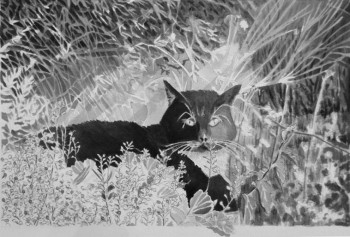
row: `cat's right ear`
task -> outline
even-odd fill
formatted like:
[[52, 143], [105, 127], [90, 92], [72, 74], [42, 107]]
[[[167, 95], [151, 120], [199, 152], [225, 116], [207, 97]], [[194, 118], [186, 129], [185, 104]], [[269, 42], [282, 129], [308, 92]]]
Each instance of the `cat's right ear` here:
[[172, 86], [165, 80], [164, 81], [165, 89], [167, 96], [169, 104], [170, 105], [172, 104], [175, 99], [177, 99], [182, 102], [185, 103], [187, 103], [187, 101], [185, 97]]
[[216, 102], [216, 104], [220, 106], [220, 105], [225, 104], [231, 105], [236, 96], [239, 92], [241, 88], [241, 85], [237, 85], [233, 87], [226, 91], [222, 94], [219, 97]]

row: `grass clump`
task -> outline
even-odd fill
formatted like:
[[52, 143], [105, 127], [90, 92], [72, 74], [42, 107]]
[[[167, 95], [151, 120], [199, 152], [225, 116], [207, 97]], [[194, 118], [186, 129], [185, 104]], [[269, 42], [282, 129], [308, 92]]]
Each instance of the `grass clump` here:
[[212, 212], [214, 203], [206, 193], [200, 191], [192, 198], [189, 206], [185, 191], [181, 188], [185, 185], [179, 181], [186, 168], [182, 165], [178, 171], [172, 167], [168, 167], [160, 161], [151, 157], [146, 150], [141, 154], [130, 152], [133, 143], [124, 145], [123, 154], [119, 157], [122, 161], [117, 168], [112, 165], [112, 157], [98, 156], [100, 161], [98, 167], [93, 160], [87, 160], [83, 162], [77, 161], [75, 165], [67, 168], [64, 159], [64, 151], [58, 148], [51, 150], [40, 147], [38, 137], [28, 137], [25, 143], [13, 150], [8, 150], [3, 154], [1, 161], [3, 165], [1, 186], [2, 190], [2, 210], [1, 219], [3, 223], [14, 225], [49, 225], [58, 226], [103, 224], [125, 226], [143, 225], [148, 226], [199, 225], [204, 225], [224, 235], [231, 233], [233, 229], [233, 222], [222, 223], [216, 218], [231, 220], [231, 216]]
[[171, 207], [175, 207], [187, 200], [184, 192], [180, 185], [179, 178], [182, 171], [175, 171], [173, 167], [166, 167], [158, 161], [149, 157], [147, 153], [139, 155], [125, 151], [125, 154], [121, 157], [123, 161], [118, 168], [110, 167], [101, 171], [93, 162], [89, 161], [79, 164], [86, 167], [91, 166], [91, 172], [85, 180], [77, 184], [75, 169], [67, 168], [64, 159], [64, 153], [61, 149], [47, 150], [40, 147], [35, 138], [27, 139], [26, 143], [14, 151], [6, 151], [2, 158], [3, 167], [2, 172], [2, 200], [3, 204], [2, 221], [9, 223], [32, 225], [50, 224], [59, 226], [79, 224], [86, 225], [90, 224], [109, 223], [120, 225], [134, 225], [138, 224], [151, 225], [166, 225], [171, 219], [169, 215]]

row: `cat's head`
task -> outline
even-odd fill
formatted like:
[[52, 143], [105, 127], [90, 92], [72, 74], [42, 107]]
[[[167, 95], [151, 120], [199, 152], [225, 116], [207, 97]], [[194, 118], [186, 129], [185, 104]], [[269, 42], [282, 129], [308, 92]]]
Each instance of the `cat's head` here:
[[190, 144], [191, 149], [197, 151], [220, 148], [219, 142], [232, 141], [236, 135], [236, 128], [231, 115], [231, 105], [241, 87], [240, 85], [236, 85], [220, 95], [217, 92], [208, 90], [188, 91], [179, 92], [166, 81], [164, 81], [166, 93], [169, 101], [169, 106], [162, 118], [160, 123], [165, 129], [170, 143], [187, 142], [187, 145]]

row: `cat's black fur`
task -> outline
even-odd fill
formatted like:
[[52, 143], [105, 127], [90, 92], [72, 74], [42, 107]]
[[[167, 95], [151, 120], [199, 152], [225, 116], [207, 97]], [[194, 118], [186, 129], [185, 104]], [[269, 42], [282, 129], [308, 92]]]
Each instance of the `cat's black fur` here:
[[[75, 140], [80, 147], [76, 155], [72, 150], [66, 158], [67, 166], [73, 166], [76, 160], [83, 161], [87, 159], [96, 159], [98, 154], [102, 155], [111, 156], [122, 154], [121, 148], [125, 142], [132, 142], [134, 147], [133, 151], [140, 153], [143, 149], [147, 149], [152, 157], [159, 155], [159, 149], [163, 149], [167, 143], [167, 140], [164, 132], [160, 125], [154, 125], [147, 127], [141, 126], [133, 122], [121, 121], [110, 122], [94, 120], [79, 124], [75, 124], [65, 127], [53, 127], [48, 130], [58, 135], [56, 139], [60, 141], [64, 140], [65, 145], [61, 144], [67, 150], [70, 138], [69, 133], [73, 134]], [[42, 140], [40, 145], [49, 146], [54, 144], [45, 144]], [[116, 156], [115, 158], [119, 163], [120, 161]]]
[[[56, 138], [60, 143], [61, 148], [68, 149], [68, 144], [72, 134], [74, 138], [79, 144], [80, 148], [77, 153], [71, 152], [66, 158], [67, 165], [72, 166], [75, 162], [75, 158], [80, 161], [97, 158], [97, 154], [105, 154], [106, 156], [121, 155], [121, 148], [125, 142], [133, 142], [134, 152], [140, 152], [144, 149], [147, 149], [153, 158], [160, 154], [160, 150], [164, 149], [170, 144], [182, 141], [203, 141], [203, 138], [210, 137], [215, 131], [210, 132], [210, 128], [207, 124], [212, 113], [222, 104], [230, 104], [239, 91], [240, 86], [235, 87], [220, 96], [214, 91], [192, 91], [178, 92], [171, 85], [165, 81], [166, 90], [169, 102], [169, 106], [162, 118], [159, 124], [152, 125], [147, 127], [141, 126], [133, 122], [119, 121], [112, 122], [96, 121], [90, 121], [65, 127], [49, 128], [46, 132], [50, 131], [56, 134]], [[187, 194], [189, 200], [199, 189], [206, 190], [209, 178], [204, 173], [189, 157], [172, 151], [171, 158], [166, 165], [178, 168], [180, 161], [184, 161], [186, 168], [186, 172], [183, 177], [183, 182], [186, 184], [184, 188]], [[228, 184], [219, 174], [210, 178], [210, 183], [208, 193], [213, 200], [218, 200], [214, 210], [221, 210], [229, 204], [230, 210], [237, 210], [236, 200], [230, 200], [230, 193], [227, 188]], [[181, 121], [190, 117], [188, 113], [183, 113], [196, 108], [203, 108], [204, 112], [197, 116], [197, 120], [195, 126], [187, 126]], [[233, 123], [230, 125], [233, 130], [230, 134], [231, 138], [235, 136], [235, 129]], [[45, 147], [53, 145], [42, 141], [41, 145]], [[223, 128], [222, 133], [225, 134], [229, 133]], [[198, 150], [205, 149], [205, 146], [200, 146]], [[115, 158], [116, 163], [120, 162], [119, 158]], [[230, 113], [228, 118], [232, 120]]]

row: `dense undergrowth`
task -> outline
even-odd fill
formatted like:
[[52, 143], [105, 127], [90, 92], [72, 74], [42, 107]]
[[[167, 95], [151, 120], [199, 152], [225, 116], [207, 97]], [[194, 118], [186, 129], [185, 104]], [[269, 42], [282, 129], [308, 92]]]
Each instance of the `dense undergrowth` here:
[[[263, 225], [350, 225], [350, 148], [350, 68], [350, 8], [346, 1], [177, 1], [149, 0], [127, 1], [38, 1], [1, 1], [1, 60], [2, 194], [2, 223], [34, 225], [49, 224], [53, 225], [94, 224], [103, 223], [122, 225], [204, 225], [221, 234], [230, 234], [235, 223]], [[246, 148], [235, 154], [231, 167], [233, 196], [240, 201], [240, 211], [231, 215], [211, 211], [212, 202], [206, 194], [198, 192], [188, 206], [179, 179], [181, 172], [165, 166], [158, 160], [149, 158], [147, 154], [138, 155], [125, 151], [120, 167], [106, 170], [100, 175], [98, 168], [88, 163], [78, 163], [74, 169], [65, 167], [63, 150], [42, 150], [35, 138], [29, 136], [41, 128], [59, 124], [65, 125], [93, 119], [112, 120], [132, 120], [144, 125], [158, 122], [167, 104], [161, 81], [167, 78], [178, 90], [197, 89], [213, 89], [221, 93], [233, 84], [242, 84], [242, 92], [234, 104], [232, 112], [238, 131], [236, 142]], [[208, 214], [198, 214], [203, 209], [209, 208]]]
[[[132, 147], [132, 143], [123, 147], [123, 155], [119, 156], [122, 161], [117, 168], [110, 166], [106, 169], [96, 166], [94, 161], [77, 162], [72, 168], [67, 168], [64, 159], [64, 152], [60, 149], [46, 150], [39, 146], [39, 139], [32, 137], [15, 150], [4, 152], [2, 158], [2, 223], [24, 225], [49, 225], [60, 226], [73, 225], [112, 224], [123, 226], [145, 225], [150, 226], [204, 225], [223, 235], [230, 234], [233, 229], [234, 220], [238, 221], [234, 216], [212, 211], [214, 204], [208, 195], [202, 191], [197, 192], [188, 204], [186, 194], [179, 179], [185, 170], [184, 166], [176, 170], [172, 167], [167, 167], [160, 161], [150, 157], [147, 151], [139, 155], [129, 151]], [[113, 158], [100, 156], [101, 164], [107, 164]]]

